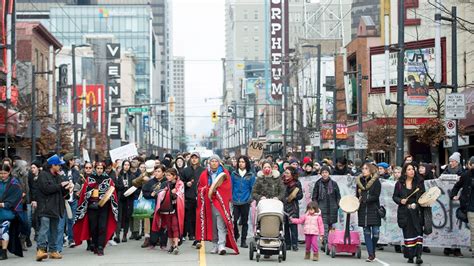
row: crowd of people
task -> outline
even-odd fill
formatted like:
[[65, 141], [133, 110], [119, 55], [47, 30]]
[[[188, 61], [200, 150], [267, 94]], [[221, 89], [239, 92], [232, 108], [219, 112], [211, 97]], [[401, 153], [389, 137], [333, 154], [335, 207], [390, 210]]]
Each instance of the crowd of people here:
[[[20, 257], [36, 241], [36, 260], [61, 259], [64, 247], [73, 248], [87, 242], [86, 250], [103, 257], [106, 246], [144, 238], [142, 248], [167, 250], [171, 254], [180, 254], [179, 246], [187, 239], [199, 250], [205, 240], [213, 243], [211, 254], [225, 255], [229, 249], [238, 254], [239, 248], [248, 248], [251, 204], [264, 199], [277, 199], [284, 203], [284, 236], [287, 250], [298, 251], [298, 224], [302, 224], [305, 236], [305, 259], [319, 259], [319, 249], [325, 249], [329, 233], [337, 222], [341, 194], [338, 184], [330, 177], [336, 175], [354, 176], [356, 186], [354, 193], [359, 200], [358, 223], [362, 229], [367, 252], [367, 262], [375, 261], [383, 215], [380, 204], [381, 178], [396, 181], [392, 200], [398, 205], [397, 221], [404, 238], [396, 248], [411, 263], [422, 264], [422, 252], [430, 252], [429, 248], [423, 246], [423, 235], [429, 234], [431, 224], [425, 219], [428, 208], [419, 204], [418, 200], [425, 191], [424, 180], [436, 178], [435, 166], [425, 163], [416, 163], [411, 156], [407, 156], [402, 166], [392, 166], [384, 162], [376, 162], [370, 159], [349, 161], [342, 157], [334, 163], [328, 159], [317, 162], [306, 156], [301, 162], [290, 154], [285, 158], [274, 158], [270, 155], [261, 160], [251, 160], [246, 156], [222, 159], [216, 155], [203, 159], [198, 152], [178, 154], [176, 158], [166, 153], [163, 158], [138, 156], [130, 160], [103, 161], [81, 163], [72, 153], [51, 156], [44, 163], [35, 161], [28, 165], [22, 158], [3, 159], [0, 166], [0, 260], [6, 260], [8, 251]], [[471, 250], [474, 244], [474, 156], [469, 159], [465, 168], [461, 165], [461, 155], [457, 152], [452, 154], [443, 173], [459, 175], [459, 180], [451, 191], [451, 199], [460, 201], [460, 212], [466, 216], [471, 230]], [[315, 176], [316, 181], [306, 210], [302, 216], [298, 203], [305, 196], [298, 177]], [[446, 248], [445, 255], [463, 256], [460, 250]], [[318, 239], [322, 242], [318, 249]]]

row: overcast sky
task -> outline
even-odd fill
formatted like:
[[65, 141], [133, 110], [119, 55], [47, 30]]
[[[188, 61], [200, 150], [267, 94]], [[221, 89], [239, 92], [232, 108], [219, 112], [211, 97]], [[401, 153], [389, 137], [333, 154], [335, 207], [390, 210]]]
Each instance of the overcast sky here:
[[173, 54], [176, 56], [185, 56], [185, 64], [186, 134], [191, 135], [191, 142], [194, 134], [198, 137], [195, 141], [200, 141], [203, 135], [208, 135], [213, 127], [211, 120], [210, 115], [213, 110], [218, 110], [218, 107], [222, 101], [221, 99], [208, 99], [206, 103], [204, 98], [213, 98], [222, 96], [222, 69], [221, 58], [225, 57], [225, 0], [172, 0], [173, 16]]

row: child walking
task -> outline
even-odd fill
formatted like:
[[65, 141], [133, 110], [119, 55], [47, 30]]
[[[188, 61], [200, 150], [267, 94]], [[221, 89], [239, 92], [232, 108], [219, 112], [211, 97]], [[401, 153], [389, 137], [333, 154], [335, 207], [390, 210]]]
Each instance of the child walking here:
[[305, 254], [305, 259], [310, 259], [310, 253], [312, 248], [313, 254], [313, 261], [319, 261], [318, 244], [318, 238], [322, 241], [324, 233], [324, 226], [321, 214], [318, 205], [314, 200], [307, 205], [306, 213], [299, 218], [290, 218], [290, 221], [295, 224], [304, 224], [304, 230], [306, 247]]

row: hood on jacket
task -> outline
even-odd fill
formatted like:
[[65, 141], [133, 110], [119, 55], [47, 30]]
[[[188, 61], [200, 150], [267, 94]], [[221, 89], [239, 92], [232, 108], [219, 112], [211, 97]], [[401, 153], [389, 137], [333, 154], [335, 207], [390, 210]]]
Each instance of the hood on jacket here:
[[[275, 178], [279, 178], [280, 176], [280, 172], [277, 170], [272, 170], [272, 177]], [[257, 177], [259, 178], [264, 177], [264, 175], [262, 170], [261, 170], [257, 173]]]

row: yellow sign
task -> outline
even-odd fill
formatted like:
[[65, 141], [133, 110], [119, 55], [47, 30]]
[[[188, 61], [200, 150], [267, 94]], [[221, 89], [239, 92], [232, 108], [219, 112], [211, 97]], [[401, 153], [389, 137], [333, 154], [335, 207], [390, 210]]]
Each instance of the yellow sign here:
[[91, 91], [86, 94], [85, 98], [83, 93], [80, 97], [80, 105], [82, 106], [84, 98], [86, 101], [86, 105], [90, 106], [92, 103], [92, 105], [96, 105], [97, 104], [96, 99], [95, 93], [93, 91]]

